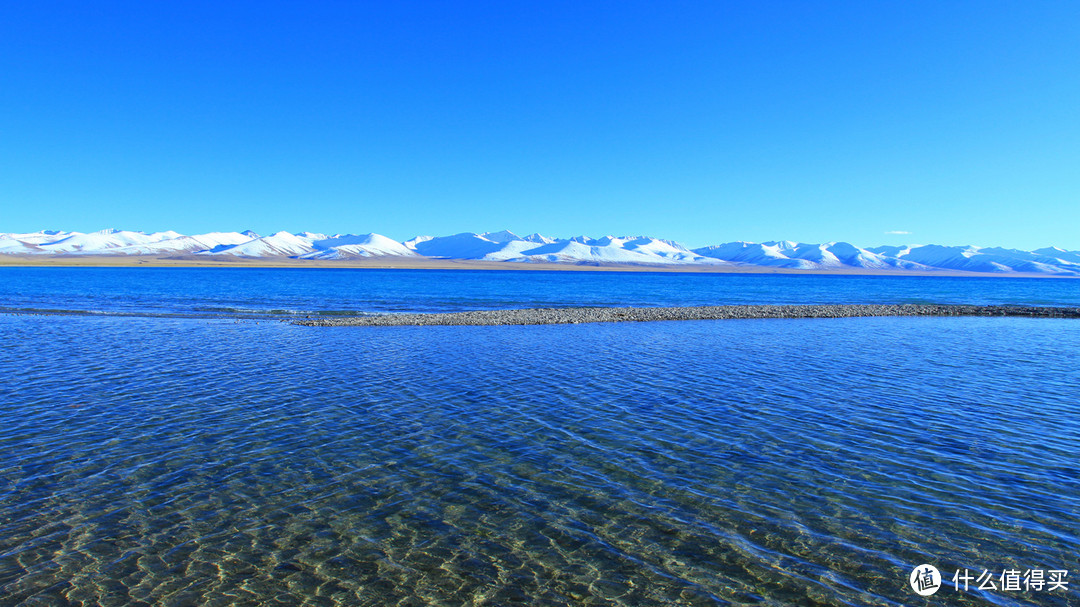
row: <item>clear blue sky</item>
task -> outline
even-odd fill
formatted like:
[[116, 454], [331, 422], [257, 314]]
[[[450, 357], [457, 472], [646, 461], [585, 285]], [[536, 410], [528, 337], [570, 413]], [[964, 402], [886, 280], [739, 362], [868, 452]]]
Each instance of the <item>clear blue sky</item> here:
[[1080, 248], [1080, 2], [1065, 2], [535, 2], [34, 2], [7, 2], [0, 11], [0, 231], [134, 229], [378, 232], [394, 238], [504, 229], [553, 235], [648, 234], [699, 246], [737, 240], [849, 241], [858, 244], [935, 243]]

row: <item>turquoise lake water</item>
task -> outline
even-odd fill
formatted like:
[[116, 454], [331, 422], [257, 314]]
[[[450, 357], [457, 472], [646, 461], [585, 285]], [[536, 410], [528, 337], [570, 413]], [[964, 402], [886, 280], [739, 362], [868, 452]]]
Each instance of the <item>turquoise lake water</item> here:
[[[712, 321], [545, 326], [309, 328], [264, 319], [290, 309], [294, 313], [438, 310], [585, 304], [936, 302], [1077, 304], [1080, 283], [1066, 280], [743, 276], [571, 273], [354, 272], [337, 270], [102, 270], [78, 269], [0, 270], [0, 306], [102, 312], [98, 315], [0, 315], [0, 605], [1072, 605], [1080, 601], [1080, 321], [1012, 318], [897, 318]], [[1067, 588], [1005, 590], [998, 575], [1011, 571], [1066, 571]], [[907, 584], [913, 566], [935, 564], [945, 581], [936, 595], [923, 600]], [[952, 575], [963, 570], [994, 575], [994, 590], [954, 590]]]

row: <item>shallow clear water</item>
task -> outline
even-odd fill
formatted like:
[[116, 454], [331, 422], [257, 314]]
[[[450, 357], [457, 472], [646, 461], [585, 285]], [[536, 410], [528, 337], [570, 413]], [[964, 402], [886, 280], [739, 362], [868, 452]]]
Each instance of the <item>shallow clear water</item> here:
[[[1080, 604], [1080, 470], [1080, 321], [1005, 318], [896, 318], [716, 321], [509, 327], [402, 327], [323, 329], [230, 320], [0, 315], [0, 604], [53, 605], [517, 605], [713, 605], [727, 602], [774, 605], [1025, 604]], [[931, 599], [919, 599], [906, 584], [910, 569], [925, 561], [943, 570], [1063, 569], [1070, 571], [1070, 592], [941, 591]]]
[[505, 308], [626, 305], [656, 306], [747, 304], [889, 303], [935, 303], [1080, 305], [1080, 280], [1046, 278], [875, 276], [775, 274], [710, 274], [622, 272], [417, 270], [213, 268], [48, 268], [0, 267], [0, 311], [53, 310], [116, 314], [214, 316], [274, 316], [449, 311]]

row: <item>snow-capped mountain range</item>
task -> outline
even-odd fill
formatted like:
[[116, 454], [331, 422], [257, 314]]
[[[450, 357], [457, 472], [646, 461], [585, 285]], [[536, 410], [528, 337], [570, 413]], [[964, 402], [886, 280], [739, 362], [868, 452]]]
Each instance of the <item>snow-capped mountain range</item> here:
[[0, 255], [133, 255], [166, 257], [189, 256], [227, 256], [250, 258], [341, 259], [381, 257], [590, 264], [757, 266], [812, 270], [851, 269], [880, 269], [930, 271], [940, 270], [1080, 276], [1080, 252], [1048, 247], [1032, 251], [968, 246], [919, 245], [860, 248], [845, 242], [814, 244], [780, 241], [760, 243], [734, 242], [690, 250], [677, 242], [649, 237], [620, 237], [552, 239], [538, 234], [521, 237], [509, 231], [479, 234], [465, 233], [438, 237], [420, 236], [401, 243], [379, 234], [358, 235], [278, 232], [264, 237], [252, 232], [216, 232], [189, 236], [170, 231], [149, 233], [119, 230], [107, 230], [91, 233], [48, 231], [28, 233], [0, 233]]

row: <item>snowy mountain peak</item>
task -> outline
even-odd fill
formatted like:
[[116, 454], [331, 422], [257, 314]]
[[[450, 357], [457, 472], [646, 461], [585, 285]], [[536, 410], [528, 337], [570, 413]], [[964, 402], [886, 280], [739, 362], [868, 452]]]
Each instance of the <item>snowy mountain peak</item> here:
[[403, 245], [412, 250], [415, 250], [416, 245], [419, 243], [426, 242], [431, 240], [435, 237], [430, 236], [423, 235], [417, 236], [402, 243]]
[[270, 236], [255, 238], [233, 246], [198, 252], [203, 255], [224, 255], [244, 257], [285, 257], [298, 256], [310, 253], [314, 250], [309, 241], [293, 234], [284, 231], [280, 231]]
[[310, 242], [316, 250], [299, 256], [306, 259], [346, 259], [366, 257], [382, 257], [386, 256], [401, 257], [418, 257], [417, 253], [403, 244], [381, 235], [373, 233], [358, 235], [336, 235]]
[[482, 237], [493, 242], [500, 243], [504, 243], [521, 240], [523, 239], [508, 230], [503, 230], [498, 232], [487, 232], [479, 235]]
[[536, 233], [523, 238], [507, 230], [479, 234], [468, 232], [439, 237], [418, 236], [402, 243], [375, 233], [354, 235], [280, 231], [264, 237], [254, 232], [216, 232], [187, 236], [171, 231], [151, 233], [111, 229], [87, 233], [52, 230], [26, 233], [0, 232], [0, 255], [224, 255], [253, 258], [348, 259], [372, 257], [418, 257], [524, 263], [619, 264], [667, 265], [678, 264], [756, 266], [814, 270], [879, 269], [931, 271], [944, 270], [1002, 273], [1029, 273], [1080, 277], [1080, 252], [1051, 247], [1028, 251], [998, 247], [926, 245], [885, 246], [862, 248], [842, 240], [818, 244], [789, 241], [750, 242], [738, 241], [691, 250], [674, 241], [645, 236], [549, 238]]
[[524, 237], [523, 240], [539, 244], [550, 244], [556, 241], [546, 237], [538, 233], [533, 233], [528, 236]]

